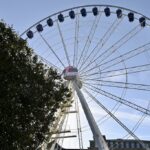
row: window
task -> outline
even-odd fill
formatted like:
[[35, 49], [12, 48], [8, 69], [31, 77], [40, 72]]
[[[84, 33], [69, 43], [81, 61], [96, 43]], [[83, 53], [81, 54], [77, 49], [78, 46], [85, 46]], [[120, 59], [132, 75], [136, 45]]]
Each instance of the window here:
[[95, 147], [95, 142], [94, 141], [90, 141], [90, 146], [91, 148]]
[[135, 142], [131, 142], [131, 148], [135, 148]]
[[140, 148], [140, 144], [138, 143], [136, 143], [136, 148], [139, 149]]
[[124, 142], [120, 142], [120, 148], [123, 149], [124, 147]]
[[147, 143], [145, 143], [146, 147], [150, 148], [149, 147], [149, 144]]
[[130, 148], [129, 143], [130, 142], [126, 142], [125, 146], [126, 148]]
[[119, 148], [119, 142], [116, 141], [114, 145], [115, 148]]
[[107, 144], [109, 148], [110, 146], [110, 141], [107, 141]]
[[113, 147], [113, 142], [110, 142], [110, 149], [114, 148]]

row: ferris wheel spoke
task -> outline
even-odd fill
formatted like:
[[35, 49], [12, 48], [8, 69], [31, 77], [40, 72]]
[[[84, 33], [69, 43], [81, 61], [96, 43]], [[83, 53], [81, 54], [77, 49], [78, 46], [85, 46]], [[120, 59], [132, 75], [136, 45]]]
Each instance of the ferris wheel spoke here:
[[149, 149], [136, 135], [124, 124], [113, 114], [98, 100], [90, 93], [85, 89], [84, 90], [95, 102], [96, 103], [108, 114], [110, 115], [112, 119], [116, 121], [126, 132], [127, 130], [127, 134], [128, 132], [134, 139], [138, 141], [138, 142], [144, 149], [148, 150]]
[[53, 48], [51, 46], [43, 36], [40, 32], [39, 34], [40, 36], [44, 42], [52, 52], [60, 63], [65, 69], [65, 65], [64, 64], [59, 57], [55, 52]]
[[[142, 115], [136, 124], [132, 129], [132, 132], [135, 132], [139, 127], [147, 116], [146, 114], [142, 114]], [[123, 137], [124, 138], [129, 138], [131, 136], [128, 134]], [[150, 109], [150, 101], [147, 107], [147, 109]]]
[[76, 15], [75, 26], [75, 32], [74, 45], [74, 51], [73, 62], [73, 66], [75, 66], [76, 65], [77, 67], [77, 62], [78, 50], [78, 44], [79, 40], [78, 42], [79, 38], [78, 40], [79, 32], [79, 26], [80, 28], [79, 23], [79, 18], [78, 11]]
[[[128, 74], [138, 73], [148, 71], [150, 71], [150, 64], [145, 64], [143, 65], [136, 66], [125, 68], [121, 68], [116, 70], [112, 70], [103, 72], [101, 72], [101, 79], [108, 78], [112, 77], [125, 75]], [[82, 76], [80, 76], [85, 78], [86, 79], [90, 79], [86, 77], [88, 77], [97, 75], [100, 74], [96, 72], [94, 73], [93, 73]], [[92, 79], [96, 79], [96, 80], [100, 78], [94, 78]]]
[[[122, 21], [124, 17], [122, 17], [122, 18], [118, 20], [117, 18], [110, 26], [103, 36], [99, 41], [91, 52], [86, 59], [86, 60], [90, 60], [88, 59], [92, 60], [97, 56], [100, 51], [100, 49], [102, 49], [113, 34], [119, 25]], [[88, 66], [90, 66], [88, 65], [92, 62], [86, 63], [86, 66], [83, 67], [85, 68], [81, 68], [81, 72], [82, 71]]]
[[64, 39], [60, 26], [58, 22], [59, 21], [55, 21], [57, 22], [58, 32], [59, 30], [59, 35], [60, 35], [63, 46], [65, 52], [66, 58], [68, 62], [69, 67], [70, 65], [70, 61], [67, 49]]
[[[136, 124], [132, 129], [133, 134], [139, 127], [146, 117], [146, 114], [142, 114], [141, 118], [140, 118]], [[129, 138], [130, 136], [130, 134], [126, 134], [123, 138]]]
[[[114, 53], [122, 46], [128, 42], [131, 38], [136, 37], [134, 36], [142, 30], [142, 29], [140, 25], [139, 25], [135, 27], [126, 34], [120, 39], [116, 42], [109, 48], [93, 60], [89, 63], [89, 66], [91, 66], [95, 61], [99, 59], [101, 61], [97, 62], [100, 64], [105, 60], [107, 59]], [[91, 71], [97, 67], [93, 67], [83, 72], [84, 73]]]
[[[97, 16], [96, 17], [91, 27], [88, 35], [86, 41], [82, 50], [81, 51], [81, 56], [80, 54], [77, 66], [78, 67], [80, 68], [79, 63], [80, 65], [80, 61], [81, 62], [81, 67], [84, 62], [84, 60], [89, 49], [91, 43], [96, 30], [100, 19], [101, 13]], [[82, 60], [82, 63], [81, 61]]]
[[51, 62], [41, 56], [36, 54], [38, 57], [39, 58], [43, 61], [41, 62], [43, 62], [50, 67], [53, 67], [54, 68], [61, 73], [62, 73], [63, 70], [57, 66], [55, 65]]
[[[146, 43], [148, 44], [145, 44], [137, 48], [126, 53], [122, 55], [120, 55], [120, 56], [115, 58], [100, 65], [98, 66], [103, 70], [107, 69], [113, 66], [121, 63], [122, 62], [121, 58], [123, 58], [123, 61], [125, 61], [137, 56], [145, 52], [150, 50], [150, 43]], [[106, 64], [109, 64], [110, 62], [110, 65], [106, 66]]]
[[[109, 116], [109, 114], [107, 114], [102, 117], [100, 118], [102, 119], [97, 120], [97, 124], [100, 125], [112, 117]], [[115, 114], [117, 110], [118, 110], [121, 105], [121, 103], [117, 102], [113, 107], [111, 110], [112, 113]], [[87, 87], [84, 87], [84, 89], [91, 90]], [[123, 96], [125, 93], [122, 95]]]
[[101, 77], [103, 78], [108, 77], [112, 77], [122, 75], [136, 73], [141, 72], [150, 71], [150, 64], [145, 64], [143, 65], [135, 66], [126, 68], [116, 69], [118, 70], [113, 70], [102, 72], [101, 73]]
[[89, 89], [95, 92], [97, 92], [102, 95], [110, 99], [118, 102], [129, 107], [141, 112], [146, 114], [149, 115], [150, 115], [150, 110], [147, 109], [136, 104], [132, 102], [131, 103], [132, 100], [129, 101], [129, 100], [124, 99], [117, 96], [109, 92], [107, 92], [95, 86], [93, 86], [89, 84], [88, 87]]
[[101, 68], [101, 70], [103, 70], [107, 69], [111, 67], [119, 64], [122, 63], [122, 60], [125, 61], [137, 56], [145, 52], [150, 50], [150, 42], [147, 43], [137, 48], [130, 51], [115, 58], [105, 62], [106, 63], [103, 63], [99, 65], [96, 66]]
[[[142, 115], [142, 116], [135, 126], [133, 127], [131, 131], [134, 133], [135, 133], [135, 132], [141, 124], [145, 118], [146, 116], [147, 115]], [[128, 139], [131, 135], [129, 133], [127, 134], [123, 137], [124, 138]], [[113, 146], [113, 148], [114, 148], [114, 147]]]
[[[131, 83], [125, 82], [119, 82], [113, 81], [99, 80], [100, 79], [95, 80], [91, 79], [87, 79], [87, 81], [90, 80], [91, 81], [95, 81], [95, 83], [88, 82], [84, 82], [84, 84], [91, 84], [105, 86], [111, 87], [122, 88], [134, 89], [137, 90], [150, 91], [150, 85], [140, 84]], [[100, 83], [97, 83], [98, 80]]]
[[82, 59], [81, 58], [80, 56], [80, 60], [82, 60], [82, 61], [80, 66], [79, 67], [79, 71], [85, 62], [85, 59], [87, 62], [86, 56], [88, 53], [88, 51], [92, 42], [94, 36], [99, 23], [102, 13], [101, 11], [100, 14], [97, 16], [96, 17], [94, 21], [88, 36], [85, 44], [82, 52], [84, 52], [83, 55]]

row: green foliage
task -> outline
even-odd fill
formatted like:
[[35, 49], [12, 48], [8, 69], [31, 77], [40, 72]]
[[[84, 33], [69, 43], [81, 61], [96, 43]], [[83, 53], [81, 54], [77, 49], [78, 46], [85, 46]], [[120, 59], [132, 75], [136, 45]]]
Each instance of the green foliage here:
[[13, 29], [1, 22], [0, 25], [0, 149], [9, 150], [23, 149], [25, 150], [30, 149], [30, 150], [34, 149], [43, 142], [45, 136], [49, 131], [48, 127], [54, 120], [54, 114], [60, 106], [60, 104], [66, 100], [70, 95], [69, 91], [63, 85], [60, 77], [54, 69], [49, 68], [44, 65], [38, 60], [37, 56], [33, 56], [32, 50], [27, 46], [26, 41], [17, 36]]

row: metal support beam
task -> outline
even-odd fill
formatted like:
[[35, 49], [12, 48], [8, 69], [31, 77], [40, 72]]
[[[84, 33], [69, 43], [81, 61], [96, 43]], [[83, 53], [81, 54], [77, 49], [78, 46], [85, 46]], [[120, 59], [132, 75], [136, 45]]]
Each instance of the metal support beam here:
[[72, 131], [70, 130], [65, 130], [63, 131], [55, 131], [51, 133], [53, 134], [57, 134], [66, 133], [70, 133]]
[[54, 139], [67, 138], [73, 138], [78, 136], [74, 135], [71, 135], [69, 136], [63, 136], [53, 137], [50, 139]]
[[93, 116], [84, 97], [84, 96], [80, 90], [75, 82], [73, 80], [73, 87], [77, 93], [77, 94], [79, 98], [83, 109], [86, 117], [90, 126], [91, 130], [93, 134], [96, 145], [96, 146], [98, 149], [99, 150], [109, 150], [109, 149], [99, 129]]
[[71, 113], [77, 113], [77, 111], [70, 111], [66, 112], [66, 114]]

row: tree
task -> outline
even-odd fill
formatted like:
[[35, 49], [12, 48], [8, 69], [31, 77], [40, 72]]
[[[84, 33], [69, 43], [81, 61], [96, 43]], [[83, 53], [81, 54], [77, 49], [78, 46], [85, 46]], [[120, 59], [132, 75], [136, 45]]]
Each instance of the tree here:
[[35, 149], [38, 145], [42, 143], [46, 135], [49, 131], [48, 127], [55, 119], [54, 114], [59, 108], [61, 103], [65, 102], [70, 96], [70, 93], [68, 89], [64, 87], [61, 78], [58, 74], [56, 70], [48, 67], [38, 60], [38, 56], [34, 55], [32, 49], [28, 47], [26, 41], [20, 38], [11, 27], [7, 26], [5, 23], [1, 22], [0, 25], [0, 134], [0, 148], [5, 150], [22, 149]]

